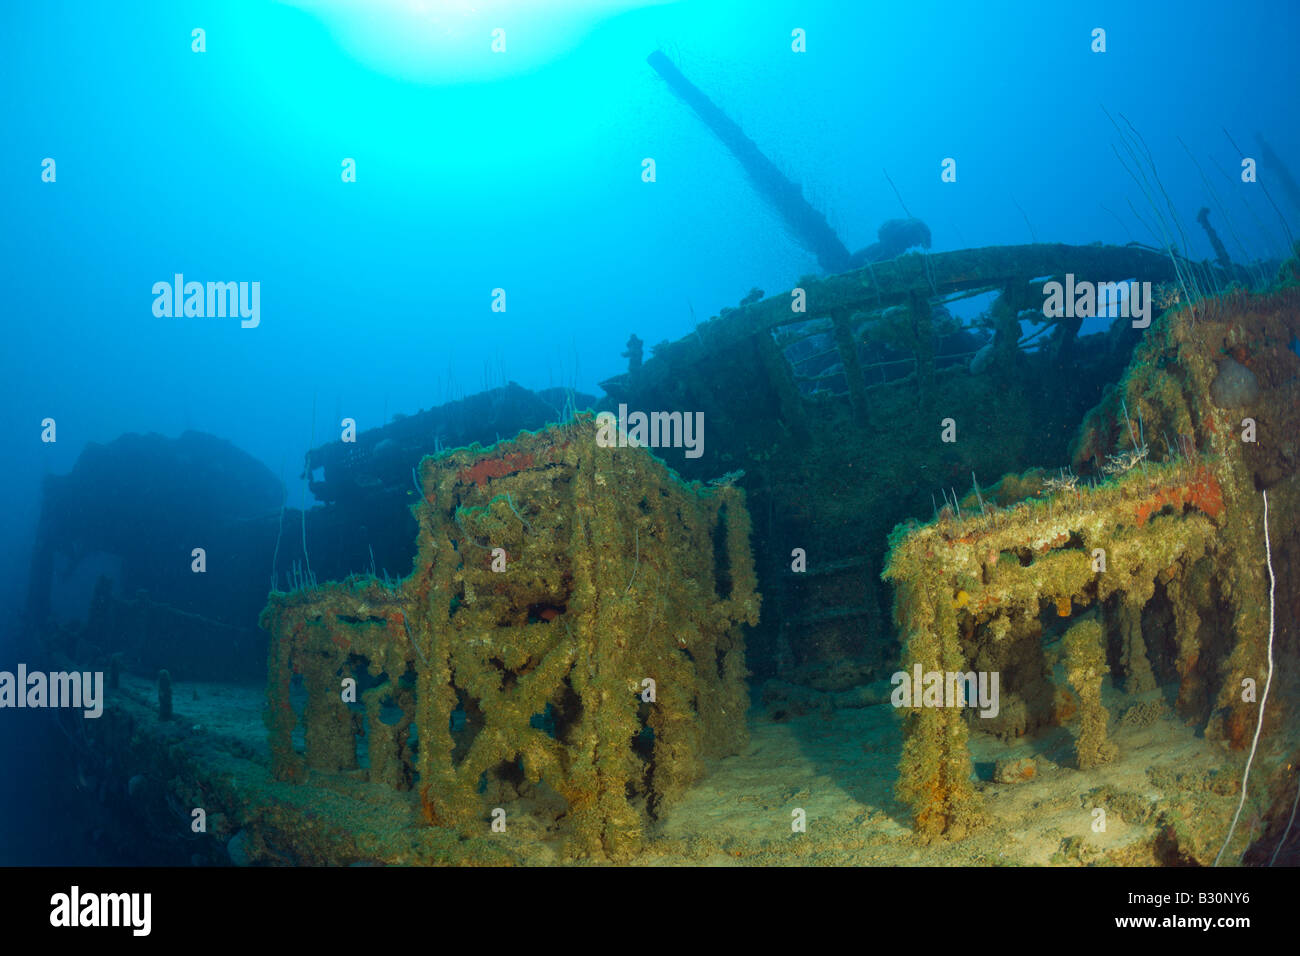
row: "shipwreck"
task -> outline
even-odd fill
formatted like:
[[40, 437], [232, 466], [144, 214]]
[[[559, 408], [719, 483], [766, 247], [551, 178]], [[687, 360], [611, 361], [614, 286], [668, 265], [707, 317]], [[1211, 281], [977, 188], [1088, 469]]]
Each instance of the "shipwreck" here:
[[[214, 484], [204, 534], [244, 560], [225, 562], [231, 601], [213, 602], [171, 567], [151, 574], [153, 554], [78, 475], [121, 474], [142, 454], [167, 462], [177, 500], [184, 494], [186, 448], [206, 438], [136, 440], [89, 452], [72, 476], [48, 481], [28, 611], [54, 664], [98, 666], [111, 673], [103, 720], [60, 723], [90, 791], [117, 850], [213, 864], [680, 862], [1202, 864], [1296, 859], [1299, 835], [1287, 825], [1297, 792], [1300, 613], [1300, 257], [1250, 268], [1142, 246], [1030, 244], [931, 252], [929, 229], [910, 217], [885, 224], [876, 245], [852, 254], [744, 133], [660, 54], [649, 63], [722, 141], [824, 269], [773, 296], [756, 289], [676, 342], [628, 343], [628, 370], [601, 383], [603, 398], [506, 384], [309, 450], [302, 474], [321, 506], [297, 513], [267, 470], [224, 448], [225, 473], [249, 492], [232, 501]], [[707, 445], [597, 440], [620, 409], [689, 411], [708, 426]], [[1044, 312], [1045, 286], [1141, 288], [1104, 331], [1082, 335], [1082, 315]], [[80, 622], [52, 614], [57, 567], [112, 556]], [[927, 694], [925, 674], [970, 688], [984, 706]], [[915, 675], [922, 692], [892, 701], [896, 674]], [[238, 653], [206, 670], [227, 637]], [[166, 526], [166, 547], [180, 547], [186, 529]]]

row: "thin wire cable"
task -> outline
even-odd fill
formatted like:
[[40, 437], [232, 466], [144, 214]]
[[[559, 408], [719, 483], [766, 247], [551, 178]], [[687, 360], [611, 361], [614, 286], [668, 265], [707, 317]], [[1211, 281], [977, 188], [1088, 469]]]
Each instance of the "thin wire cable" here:
[[1241, 791], [1241, 799], [1224, 843], [1213, 864], [1217, 867], [1230, 842], [1246, 800], [1248, 779], [1262, 729], [1264, 710], [1273, 674], [1273, 644], [1275, 617], [1274, 601], [1275, 585], [1275, 577], [1271, 559], [1271, 548], [1268, 525], [1268, 508], [1267, 493], [1263, 490], [1264, 514], [1264, 531], [1266, 559], [1270, 582], [1269, 601], [1268, 673], [1264, 690], [1260, 700], [1259, 715], [1250, 753], [1244, 770]]

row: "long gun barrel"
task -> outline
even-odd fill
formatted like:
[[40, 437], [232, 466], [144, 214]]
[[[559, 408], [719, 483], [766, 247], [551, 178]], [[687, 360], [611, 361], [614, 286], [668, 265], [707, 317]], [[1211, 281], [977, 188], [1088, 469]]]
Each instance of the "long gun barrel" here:
[[850, 268], [850, 253], [823, 216], [805, 200], [798, 185], [789, 180], [759, 149], [755, 143], [705, 94], [681, 73], [662, 51], [655, 51], [647, 57], [647, 62], [664, 79], [675, 94], [695, 111], [742, 165], [762, 195], [776, 210], [792, 233], [815, 254], [823, 270], [829, 273], [845, 272]]

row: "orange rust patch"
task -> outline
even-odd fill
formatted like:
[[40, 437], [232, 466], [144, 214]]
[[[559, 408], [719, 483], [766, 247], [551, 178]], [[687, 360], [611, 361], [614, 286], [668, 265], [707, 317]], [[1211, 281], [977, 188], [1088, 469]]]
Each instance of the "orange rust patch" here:
[[1053, 699], [1053, 723], [1059, 726], [1067, 724], [1077, 713], [1078, 709], [1078, 699], [1073, 693], [1058, 688]]
[[1036, 776], [1036, 765], [1030, 760], [1017, 761], [1017, 762], [1010, 771], [1008, 777], [1004, 778], [1003, 782], [1011, 783], [1016, 782], [1026, 782], [1032, 779]]
[[1072, 600], [1068, 597], [1058, 597], [1056, 600], [1056, 611], [1059, 617], [1069, 617], [1072, 611]]
[[1198, 472], [1194, 481], [1188, 487], [1191, 502], [1203, 512], [1212, 518], [1217, 518], [1224, 510], [1224, 505], [1221, 486], [1207, 468], [1202, 468]]
[[534, 455], [527, 453], [509, 452], [500, 457], [483, 459], [473, 465], [458, 472], [457, 481], [464, 484], [472, 482], [483, 488], [490, 479], [503, 477], [530, 467], [534, 464]]
[[1135, 516], [1138, 527], [1142, 527], [1154, 515], [1170, 504], [1180, 510], [1188, 503], [1212, 518], [1217, 518], [1224, 510], [1221, 486], [1207, 467], [1201, 467], [1194, 475], [1192, 481], [1185, 485], [1161, 488], [1136, 507]]

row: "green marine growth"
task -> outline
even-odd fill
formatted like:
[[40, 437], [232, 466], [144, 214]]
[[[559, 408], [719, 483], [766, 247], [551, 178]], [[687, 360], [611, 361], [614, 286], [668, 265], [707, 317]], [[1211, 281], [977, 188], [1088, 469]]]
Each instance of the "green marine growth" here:
[[[998, 719], [977, 724], [978, 730], [1017, 737], [1055, 719], [1056, 690], [1039, 665], [1042, 611], [1067, 619], [1090, 605], [1104, 606], [1111, 599], [1137, 616], [1159, 580], [1174, 581], [1213, 547], [1222, 508], [1218, 482], [1210, 465], [1177, 462], [1133, 471], [1090, 489], [1071, 487], [1047, 498], [956, 518], [948, 509], [932, 524], [902, 526], [894, 533], [884, 577], [895, 581], [897, 627], [906, 640], [902, 669], [909, 670], [916, 664], [946, 672], [999, 671], [1009, 691]], [[966, 833], [980, 815], [978, 795], [970, 779], [967, 724], [959, 709], [923, 708], [908, 715], [898, 788], [899, 798], [912, 805], [915, 825], [922, 837]], [[1129, 618], [1128, 651], [1135, 679], [1145, 680], [1138, 663], [1148, 664], [1138, 616]], [[1087, 760], [1105, 753], [1103, 711], [1101, 744], [1087, 752]], [[1090, 732], [1095, 727], [1095, 713], [1086, 722]]]
[[1117, 754], [1117, 747], [1107, 736], [1108, 713], [1101, 702], [1101, 690], [1103, 678], [1107, 673], [1104, 632], [1098, 620], [1089, 618], [1078, 622], [1067, 631], [1064, 642], [1067, 679], [1079, 698], [1080, 725], [1076, 742], [1076, 756], [1079, 769], [1089, 769], [1109, 763]]
[[[413, 573], [393, 589], [367, 576], [271, 598], [261, 623], [271, 634], [268, 715], [274, 773], [281, 779], [303, 779], [306, 770], [337, 772], [356, 768], [363, 741], [370, 781], [417, 791], [421, 812], [428, 823], [480, 834], [491, 807], [516, 799], [560, 803], [568, 853], [625, 859], [638, 849], [645, 827], [700, 776], [704, 759], [737, 753], [747, 741], [743, 625], [758, 621], [759, 602], [743, 492], [728, 484], [685, 483], [642, 447], [601, 447], [590, 415], [484, 449], [474, 446], [423, 460], [420, 470], [422, 500], [412, 508], [419, 528]], [[306, 684], [305, 756], [295, 754], [291, 738], [299, 720], [288, 696], [295, 672]], [[351, 705], [339, 695], [340, 682], [355, 673], [360, 695]], [[395, 725], [380, 718], [385, 708], [402, 714]]]
[[[1145, 334], [1122, 380], [1085, 419], [1075, 440], [1072, 467], [1100, 472], [1087, 486], [1062, 468], [1051, 481], [1033, 472], [1011, 476], [943, 511], [930, 524], [907, 523], [894, 530], [884, 577], [895, 582], [898, 631], [905, 643], [902, 668], [1012, 671], [1002, 712], [1015, 720], [999, 729], [1017, 735], [1069, 717], [1054, 705], [1019, 721], [1020, 704], [1053, 700], [1041, 683], [1051, 678], [1020, 665], [1040, 657], [1041, 621], [1074, 618], [1065, 647], [1067, 676], [1081, 701], [1078, 765], [1089, 768], [1115, 758], [1100, 697], [1107, 637], [1114, 637], [1126, 693], [1142, 695], [1176, 679], [1178, 712], [1233, 749], [1245, 749], [1257, 724], [1256, 704], [1242, 693], [1243, 682], [1266, 673], [1269, 629], [1260, 563], [1262, 528], [1260, 488], [1294, 490], [1295, 465], [1276, 444], [1245, 437], [1242, 408], [1217, 405], [1214, 386], [1229, 353], [1255, 375], [1250, 417], [1275, 435], [1300, 434], [1300, 410], [1292, 394], [1300, 360], [1285, 344], [1300, 337], [1300, 289], [1264, 295], [1230, 294], [1160, 317]], [[921, 836], [964, 833], [968, 813], [978, 810], [977, 793], [968, 776], [967, 728], [936, 708], [908, 715], [898, 786]], [[972, 723], [981, 731], [1000, 732], [991, 724]], [[979, 507], [986, 496], [997, 506]]]
[[1157, 685], [1141, 630], [1141, 613], [1154, 591], [1154, 582], [1147, 589], [1130, 591], [1121, 597], [1118, 612], [1118, 627], [1121, 638], [1121, 662], [1126, 674], [1124, 689], [1130, 694], [1141, 694], [1155, 689]]
[[[971, 781], [973, 769], [967, 743], [968, 732], [965, 717], [960, 708], [918, 706], [907, 710], [904, 746], [896, 792], [900, 800], [914, 807], [914, 822], [919, 835], [927, 840], [942, 834], [957, 840], [983, 822], [983, 812]], [[896, 615], [901, 629], [908, 633], [907, 656], [910, 662], [920, 662], [924, 670], [951, 673], [965, 671], [953, 604], [944, 594], [923, 578], [917, 581], [899, 581]]]

